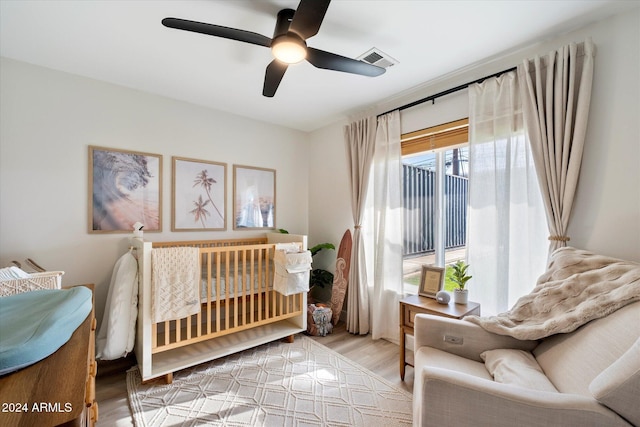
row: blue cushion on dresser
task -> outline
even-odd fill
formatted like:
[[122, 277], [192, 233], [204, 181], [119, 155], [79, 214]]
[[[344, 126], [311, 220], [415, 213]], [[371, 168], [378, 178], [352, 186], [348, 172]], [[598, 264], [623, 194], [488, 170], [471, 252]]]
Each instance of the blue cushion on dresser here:
[[92, 310], [92, 291], [84, 286], [80, 286], [69, 289], [37, 290], [0, 298], [0, 376], [35, 363], [52, 354], [68, 341], [74, 332], [84, 321]]

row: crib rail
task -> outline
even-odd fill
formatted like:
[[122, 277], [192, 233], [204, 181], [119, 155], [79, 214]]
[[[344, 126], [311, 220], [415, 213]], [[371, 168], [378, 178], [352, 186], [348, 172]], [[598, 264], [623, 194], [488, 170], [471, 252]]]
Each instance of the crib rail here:
[[264, 238], [250, 239], [222, 241], [154, 242], [153, 247], [197, 246], [200, 250], [201, 276], [201, 310], [196, 314], [180, 319], [152, 324], [151, 345], [152, 353], [158, 353], [202, 341], [300, 315], [304, 311], [303, 294], [285, 296], [272, 289], [274, 268], [272, 262], [275, 251], [275, 243], [266, 243]]
[[180, 241], [158, 242], [152, 242], [152, 248], [171, 247], [196, 247], [200, 248], [217, 247], [226, 247], [233, 246], [267, 244], [267, 237], [256, 237], [254, 238], [219, 240], [202, 240]]

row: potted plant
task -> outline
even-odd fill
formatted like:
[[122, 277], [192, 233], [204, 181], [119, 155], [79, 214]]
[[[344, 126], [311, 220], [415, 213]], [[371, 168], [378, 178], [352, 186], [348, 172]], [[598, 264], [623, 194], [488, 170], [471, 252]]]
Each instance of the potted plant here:
[[465, 287], [467, 282], [473, 277], [466, 274], [469, 266], [470, 265], [461, 260], [460, 260], [453, 264], [452, 267], [453, 271], [451, 275], [451, 279], [455, 284], [457, 286], [454, 290], [454, 302], [458, 304], [467, 304], [468, 300], [468, 291]]
[[[331, 300], [331, 289], [334, 279], [334, 275], [330, 272], [324, 269], [316, 268], [311, 271], [310, 278], [310, 291], [317, 287], [324, 289], [326, 291], [319, 291], [319, 293], [323, 293], [325, 294], [323, 303]], [[330, 249], [335, 250], [335, 246], [331, 243], [321, 243], [309, 249], [311, 253], [312, 257], [322, 250], [325, 249]], [[325, 295], [328, 294], [328, 297]]]

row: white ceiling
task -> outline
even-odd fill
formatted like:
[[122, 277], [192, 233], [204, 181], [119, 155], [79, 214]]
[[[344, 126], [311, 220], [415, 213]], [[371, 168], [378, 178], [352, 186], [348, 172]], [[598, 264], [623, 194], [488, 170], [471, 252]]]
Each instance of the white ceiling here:
[[313, 130], [429, 81], [490, 57], [552, 37], [637, 5], [638, 1], [578, 0], [505, 1], [396, 1], [334, 0], [329, 7], [319, 33], [307, 41], [309, 46], [354, 58], [375, 46], [400, 62], [381, 76], [373, 78], [318, 69], [305, 62], [289, 67], [274, 99], [261, 96], [265, 68], [272, 59], [270, 49], [235, 41], [166, 28], [160, 24], [164, 17], [176, 17], [248, 30], [272, 37], [277, 11], [286, 8], [296, 9], [298, 0], [226, 1], [130, 1], [116, 0], [26, 1], [0, 0], [0, 52], [2, 56], [165, 96], [305, 131]]

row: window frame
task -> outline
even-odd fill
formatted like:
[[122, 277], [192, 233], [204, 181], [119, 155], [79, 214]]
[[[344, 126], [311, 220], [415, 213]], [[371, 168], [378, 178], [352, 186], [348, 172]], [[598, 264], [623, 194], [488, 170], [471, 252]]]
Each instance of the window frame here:
[[[436, 248], [434, 252], [435, 266], [446, 269], [446, 264], [444, 235], [445, 221], [444, 215], [445, 203], [444, 197], [445, 161], [444, 157], [447, 150], [468, 146], [469, 142], [469, 119], [465, 118], [407, 133], [401, 135], [401, 157], [424, 153], [435, 153], [436, 157], [436, 209], [434, 213], [436, 217], [435, 230], [436, 239], [435, 244]], [[407, 293], [406, 288], [403, 292]]]
[[403, 156], [425, 152], [454, 148], [468, 144], [469, 138], [469, 118], [465, 118], [407, 133], [401, 135], [401, 155]]

